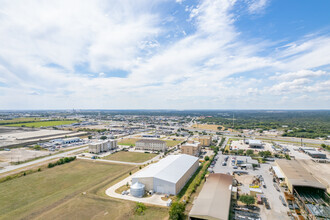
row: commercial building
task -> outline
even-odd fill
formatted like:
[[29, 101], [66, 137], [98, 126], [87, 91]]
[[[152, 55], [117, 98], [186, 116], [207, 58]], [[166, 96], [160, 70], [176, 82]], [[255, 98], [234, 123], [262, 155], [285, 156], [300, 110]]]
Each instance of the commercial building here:
[[290, 192], [293, 193], [295, 189], [304, 187], [307, 188], [314, 188], [324, 190], [327, 188], [316, 179], [303, 167], [295, 160], [287, 160], [281, 159], [283, 160], [276, 160], [275, 163], [278, 167], [278, 171], [274, 171], [281, 174], [281, 178], [280, 175], [277, 177], [284, 179], [285, 184], [287, 185]]
[[262, 148], [263, 147], [263, 143], [259, 140], [248, 140], [249, 147], [252, 148]]
[[197, 198], [193, 203], [193, 206], [189, 214], [189, 218], [192, 220], [202, 219], [213, 220], [217, 219], [218, 220], [228, 220], [229, 216], [231, 200], [231, 196], [232, 192], [231, 191], [232, 187], [233, 177], [230, 175], [218, 173], [209, 175], [206, 180], [202, 189]]
[[135, 174], [132, 178], [132, 184], [139, 182], [145, 185], [145, 189], [149, 191], [152, 190], [157, 193], [176, 195], [183, 188], [186, 183], [191, 177], [199, 167], [199, 162], [198, 158], [188, 155], [183, 154], [179, 155], [170, 155], [156, 163], [151, 165], [150, 166]]
[[284, 176], [284, 181], [288, 188], [291, 193], [296, 199], [295, 199], [299, 206], [304, 208], [308, 215], [311, 219], [330, 219], [330, 214], [329, 197], [326, 191], [326, 187], [313, 177], [313, 175], [300, 165], [300, 163], [295, 160], [276, 160], [275, 162], [279, 170], [279, 171], [274, 170], [277, 177], [280, 179], [281, 173], [283, 178]]
[[105, 141], [94, 142], [96, 143], [91, 143], [89, 146], [89, 152], [97, 154], [102, 152], [106, 152], [110, 150], [115, 149], [117, 146], [117, 140], [103, 140]]
[[71, 137], [73, 138], [58, 139], [51, 140], [50, 142], [56, 144], [60, 145], [61, 144], [69, 144], [79, 142], [81, 141], [81, 139], [77, 137]]
[[201, 149], [201, 146], [199, 142], [193, 141], [188, 141], [188, 142], [182, 145], [181, 148], [181, 153], [183, 154], [187, 154], [189, 155], [198, 157], [200, 153]]
[[165, 141], [149, 139], [144, 139], [136, 141], [136, 144], [135, 149], [140, 150], [160, 151], [166, 151], [167, 149], [166, 143]]
[[62, 144], [67, 144], [79, 142], [81, 141], [81, 139], [77, 137], [71, 137], [73, 138], [69, 138], [63, 139], [63, 140]]
[[314, 158], [325, 159], [327, 158], [327, 155], [324, 153], [314, 150], [305, 150], [305, 154], [306, 152], [310, 157]]
[[207, 147], [211, 145], [212, 141], [212, 137], [210, 136], [201, 136], [200, 138], [199, 136], [199, 141], [201, 146], [203, 147]]

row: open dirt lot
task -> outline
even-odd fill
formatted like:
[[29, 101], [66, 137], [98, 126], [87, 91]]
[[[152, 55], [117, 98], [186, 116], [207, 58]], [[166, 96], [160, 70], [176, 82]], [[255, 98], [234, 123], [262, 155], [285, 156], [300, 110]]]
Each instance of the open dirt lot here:
[[32, 129], [21, 131], [23, 130], [17, 129], [15, 130], [10, 131], [12, 132], [4, 133], [0, 133], [0, 147], [2, 147], [14, 145], [22, 145], [30, 143], [35, 143], [44, 140], [46, 140], [58, 138], [64, 138], [65, 136], [70, 137], [74, 136], [78, 136], [86, 134], [86, 132], [74, 132], [70, 131], [58, 130], [45, 129], [37, 130]]
[[[139, 217], [134, 214], [135, 203], [131, 202], [113, 199], [105, 195], [105, 189], [121, 179], [126, 177], [130, 171], [136, 169], [134, 166], [104, 163], [97, 163], [90, 161], [79, 160], [52, 168], [47, 168], [39, 172], [4, 182], [0, 184], [0, 219], [99, 219], [134, 219]], [[142, 218], [147, 219], [154, 218], [158, 215], [160, 220], [167, 216], [168, 209], [163, 208], [148, 207], [146, 213]]]
[[194, 124], [193, 126], [192, 124], [192, 128], [204, 129], [207, 130], [219, 131], [218, 127], [222, 127], [222, 131], [224, 129], [221, 125], [217, 125], [201, 124]]
[[0, 151], [0, 167], [2, 167], [6, 166], [10, 164], [10, 162], [16, 162], [29, 160], [34, 158], [51, 154], [51, 152], [47, 151], [40, 151], [32, 150], [24, 148], [18, 148], [14, 149], [11, 149], [11, 151]]
[[236, 150], [241, 149], [245, 150], [252, 149], [256, 151], [265, 151], [267, 150], [271, 152], [274, 152], [273, 148], [272, 150], [272, 145], [270, 143], [264, 142], [262, 143], [264, 143], [264, 147], [259, 149], [257, 148], [250, 148], [248, 144], [245, 144], [243, 140], [238, 140], [236, 141], [232, 141], [231, 146], [233, 150], [238, 149]]

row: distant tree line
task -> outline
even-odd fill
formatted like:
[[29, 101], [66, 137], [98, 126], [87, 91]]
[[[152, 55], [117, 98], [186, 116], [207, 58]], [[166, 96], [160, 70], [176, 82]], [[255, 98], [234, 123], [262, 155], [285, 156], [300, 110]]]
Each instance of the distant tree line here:
[[[278, 129], [284, 131], [283, 136], [307, 138], [327, 138], [330, 132], [330, 111], [239, 111], [235, 112], [231, 112], [222, 116], [208, 117], [199, 120], [198, 123], [217, 124], [225, 127], [225, 129], [232, 128], [237, 130], [246, 129], [259, 129], [260, 132], [274, 129]], [[233, 114], [234, 116], [234, 123], [233, 120]]]

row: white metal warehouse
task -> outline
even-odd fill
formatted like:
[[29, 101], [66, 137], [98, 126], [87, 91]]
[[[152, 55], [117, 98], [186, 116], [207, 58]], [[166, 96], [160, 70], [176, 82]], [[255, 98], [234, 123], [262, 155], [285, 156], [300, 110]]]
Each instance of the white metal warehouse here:
[[132, 179], [132, 184], [138, 182], [143, 183], [148, 191], [153, 190], [154, 192], [166, 194], [176, 195], [183, 188], [185, 184], [195, 172], [199, 166], [199, 159], [193, 156], [182, 154], [180, 155], [170, 155], [156, 163], [151, 165], [143, 170], [134, 175]]

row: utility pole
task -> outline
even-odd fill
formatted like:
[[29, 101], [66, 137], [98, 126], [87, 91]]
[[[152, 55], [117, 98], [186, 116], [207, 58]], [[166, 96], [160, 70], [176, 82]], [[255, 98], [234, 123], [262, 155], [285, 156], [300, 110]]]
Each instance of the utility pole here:
[[233, 130], [234, 128], [234, 112], [233, 114]]

